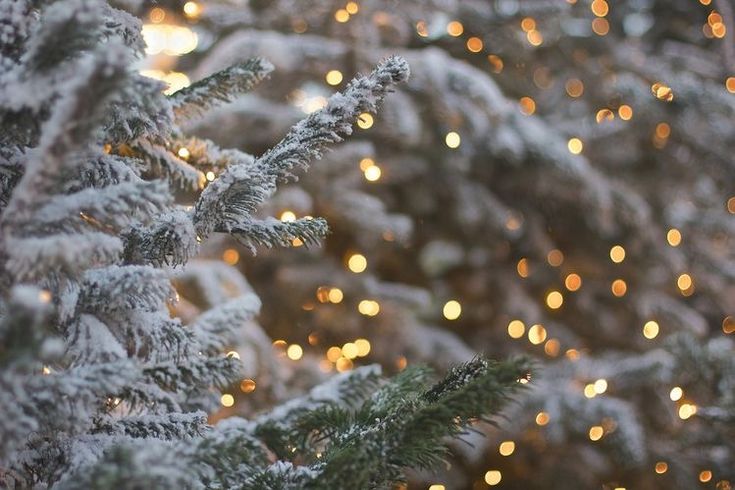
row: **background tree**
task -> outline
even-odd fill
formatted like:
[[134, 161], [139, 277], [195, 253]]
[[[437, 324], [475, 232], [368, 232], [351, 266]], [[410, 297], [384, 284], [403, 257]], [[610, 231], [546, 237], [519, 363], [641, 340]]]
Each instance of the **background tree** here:
[[[269, 211], [286, 221], [305, 215], [326, 216], [333, 229], [323, 249], [261, 254], [253, 260], [226, 250], [233, 262], [237, 259], [265, 303], [262, 325], [274, 338], [307, 347], [301, 365], [318, 363], [325, 370], [347, 370], [363, 361], [355, 347], [358, 339], [370, 342], [369, 357], [396, 371], [421, 360], [441, 367], [474, 351], [534, 354], [545, 363], [522, 410], [509, 413], [513, 426], [462, 452], [443, 476], [416, 476], [417, 482], [460, 488], [500, 484], [505, 488], [596, 488], [728, 487], [733, 479], [732, 397], [733, 259], [733, 79], [732, 8], [727, 1], [446, 1], [442, 2], [318, 1], [308, 5], [285, 0], [244, 4], [198, 3], [192, 26], [202, 34], [202, 47], [179, 66], [197, 79], [245, 55], [269, 55], [279, 68], [268, 88], [199, 120], [195, 130], [225, 144], [257, 151], [273, 143], [284, 127], [323, 104], [330, 87], [343, 85], [347, 73], [365, 69], [389, 52], [400, 52], [413, 67], [411, 79], [377, 118], [363, 120], [356, 138], [334, 152], [296, 188], [284, 188], [270, 203]], [[172, 13], [185, 7], [171, 1]]]

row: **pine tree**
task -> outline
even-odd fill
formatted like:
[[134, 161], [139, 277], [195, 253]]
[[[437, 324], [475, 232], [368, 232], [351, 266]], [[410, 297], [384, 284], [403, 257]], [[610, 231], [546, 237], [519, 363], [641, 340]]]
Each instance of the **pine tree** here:
[[[242, 266], [266, 304], [261, 318], [265, 329], [276, 338], [295, 338], [292, 324], [320, 340], [308, 353], [323, 361], [357, 336], [367, 336], [373, 348], [369, 358], [395, 370], [419, 361], [442, 367], [475, 350], [501, 355], [523, 351], [545, 361], [521, 410], [512, 410], [511, 424], [456, 459], [443, 477], [417, 475], [416, 481], [463, 488], [502, 477], [501, 488], [692, 488], [702, 483], [726, 489], [734, 479], [733, 406], [732, 215], [735, 211], [732, 164], [735, 69], [732, 46], [733, 12], [729, 2], [674, 0], [618, 1], [527, 0], [420, 2], [311, 2], [307, 12], [296, 2], [282, 0], [232, 7], [214, 1], [202, 2], [199, 25], [219, 40], [190, 67], [194, 73], [210, 72], [242, 54], [288, 53], [276, 60], [279, 74], [267, 88], [233, 108], [209, 115], [195, 129], [231, 145], [268, 146], [280, 129], [320, 102], [330, 85], [341, 86], [342, 75], [375, 62], [387, 50], [401, 53], [412, 66], [412, 78], [375, 120], [294, 188], [285, 188], [271, 200], [271, 212], [326, 216], [333, 229], [324, 249], [262, 255]], [[281, 118], [269, 127], [252, 127], [248, 142], [221, 127], [220, 120], [251, 122], [264, 114]], [[349, 267], [355, 254], [365, 258], [360, 267]]]
[[[366, 366], [333, 378], [301, 397], [247, 418], [232, 417], [211, 426], [206, 415], [219, 405], [220, 389], [243, 378], [238, 357], [225, 355], [228, 346], [247, 339], [255, 345], [263, 332], [251, 322], [261, 305], [238, 271], [222, 263], [192, 262], [202, 244], [215, 234], [226, 234], [249, 247], [318, 242], [328, 230], [324, 219], [306, 218], [287, 223], [257, 213], [281, 183], [293, 180], [331, 144], [350, 134], [357, 116], [373, 112], [393, 86], [408, 79], [408, 65], [402, 57], [385, 57], [369, 75], [356, 77], [320, 109], [294, 125], [278, 143], [258, 157], [185, 134], [183, 125], [247, 91], [268, 76], [273, 66], [259, 57], [234, 64], [166, 97], [163, 84], [133, 72], [132, 62], [142, 54], [141, 22], [128, 13], [96, 0], [63, 0], [45, 3], [28, 0], [3, 0], [0, 75], [1, 244], [0, 359], [0, 481], [7, 488], [240, 488], [244, 489], [381, 488], [402, 479], [406, 467], [430, 468], [445, 456], [445, 436], [461, 436], [475, 421], [492, 419], [518, 389], [529, 366], [522, 360], [499, 363], [478, 357], [453, 369], [437, 384], [428, 369], [413, 368], [388, 381], [377, 366]], [[178, 296], [173, 283], [196, 288], [209, 309], [186, 324], [172, 314]], [[222, 298], [224, 289], [235, 292], [229, 300]]]

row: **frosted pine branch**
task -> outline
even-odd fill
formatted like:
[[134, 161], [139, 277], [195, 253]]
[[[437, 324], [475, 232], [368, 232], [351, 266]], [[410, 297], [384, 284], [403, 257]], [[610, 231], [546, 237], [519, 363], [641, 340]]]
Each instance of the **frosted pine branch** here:
[[170, 98], [175, 117], [178, 122], [200, 115], [222, 102], [230, 102], [237, 96], [250, 90], [273, 70], [273, 64], [261, 58], [253, 58], [242, 63], [228, 67], [172, 94]]
[[272, 194], [278, 181], [285, 181], [295, 178], [294, 169], [305, 170], [311, 160], [320, 158], [328, 144], [341, 141], [344, 136], [351, 134], [352, 126], [359, 115], [365, 112], [374, 112], [394, 84], [406, 81], [409, 75], [408, 65], [403, 58], [395, 56], [385, 59], [369, 76], [358, 76], [349, 83], [343, 93], [334, 94], [323, 109], [315, 112], [295, 125], [280, 142], [245, 169], [238, 166], [231, 167], [203, 191], [195, 210], [194, 221], [200, 235], [205, 236], [217, 229], [226, 229], [240, 222], [249, 221], [249, 216], [237, 216], [251, 213], [254, 208]]
[[241, 243], [249, 248], [252, 252], [256, 251], [256, 246], [260, 245], [270, 248], [277, 246], [287, 247], [292, 245], [293, 241], [298, 239], [306, 245], [317, 244], [321, 238], [327, 234], [328, 228], [326, 221], [320, 218], [311, 219], [307, 218], [298, 219], [292, 222], [283, 222], [274, 218], [268, 218], [264, 220], [250, 220], [236, 225], [216, 231], [226, 231], [230, 233]]

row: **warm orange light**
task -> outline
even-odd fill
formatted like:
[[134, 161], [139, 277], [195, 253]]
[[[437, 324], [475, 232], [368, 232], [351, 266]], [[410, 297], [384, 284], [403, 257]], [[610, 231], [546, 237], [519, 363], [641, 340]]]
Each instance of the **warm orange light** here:
[[580, 276], [575, 273], [570, 273], [565, 279], [565, 287], [570, 291], [576, 291], [580, 289], [582, 285], [582, 280]]
[[627, 285], [625, 281], [621, 279], [617, 279], [612, 282], [611, 286], [611, 290], [613, 294], [617, 297], [621, 297], [625, 295], [627, 291]]

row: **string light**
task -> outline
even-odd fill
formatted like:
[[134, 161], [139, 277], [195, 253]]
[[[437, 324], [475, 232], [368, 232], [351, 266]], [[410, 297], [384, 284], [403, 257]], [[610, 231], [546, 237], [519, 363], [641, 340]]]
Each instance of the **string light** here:
[[149, 19], [154, 23], [162, 23], [166, 16], [166, 11], [159, 7], [154, 7], [149, 13]]
[[611, 286], [611, 290], [614, 296], [621, 297], [625, 295], [627, 291], [627, 286], [626, 282], [622, 279], [617, 279], [612, 282]]
[[603, 427], [597, 425], [595, 426], [590, 427], [589, 432], [589, 437], [591, 441], [596, 441], [600, 440], [603, 436], [604, 435], [604, 431]]
[[358, 349], [356, 345], [352, 342], [348, 342], [343, 345], [341, 351], [343, 356], [350, 360], [355, 359], [358, 355]]
[[221, 396], [220, 400], [221, 404], [225, 407], [231, 407], [234, 405], [235, 401], [234, 396], [228, 393], [226, 393]]
[[292, 344], [288, 346], [286, 353], [289, 359], [296, 361], [302, 358], [303, 354], [303, 350], [301, 346], [297, 344]]
[[735, 332], [735, 318], [731, 316], [728, 316], [723, 319], [722, 325], [722, 329], [725, 334], [731, 334]]
[[513, 320], [507, 325], [507, 330], [508, 334], [511, 338], [518, 339], [524, 336], [525, 330], [525, 325], [522, 321], [518, 320]]
[[362, 314], [366, 316], [376, 316], [380, 310], [380, 306], [378, 302], [373, 300], [361, 300], [358, 305], [358, 311]]
[[515, 442], [513, 441], [503, 441], [499, 446], [499, 453], [503, 456], [507, 456], [505, 457], [512, 455], [515, 449]]
[[[504, 63], [500, 57], [494, 54], [487, 55], [487, 59], [494, 73], [498, 74], [502, 72], [504, 67]], [[734, 85], [735, 87], [735, 82]]]
[[330, 85], [334, 86], [338, 85], [342, 82], [343, 78], [342, 73], [338, 70], [330, 70], [325, 77], [326, 82]]
[[326, 357], [329, 361], [333, 363], [337, 361], [342, 355], [341, 348], [336, 346], [333, 346], [328, 349], [326, 353]]
[[357, 125], [362, 129], [368, 129], [373, 126], [374, 120], [373, 116], [369, 113], [363, 113], [358, 116]]
[[541, 33], [536, 30], [532, 30], [526, 33], [527, 41], [533, 46], [540, 46], [543, 42], [543, 37]]
[[194, 19], [198, 18], [201, 13], [201, 6], [197, 2], [191, 1], [187, 1], [183, 7], [183, 11], [186, 17], [191, 18], [189, 19]]
[[704, 470], [699, 473], [699, 480], [700, 482], [705, 483], [709, 482], [712, 478], [712, 472], [709, 470]]
[[523, 278], [527, 278], [529, 275], [529, 266], [528, 259], [524, 258], [523, 258], [518, 261], [516, 269], [519, 276]]
[[576, 291], [580, 289], [582, 285], [582, 279], [577, 273], [571, 273], [565, 277], [565, 287], [570, 291]]
[[582, 141], [578, 137], [574, 137], [569, 139], [567, 145], [569, 152], [575, 155], [580, 154], [583, 150], [584, 145]]
[[198, 45], [198, 37], [196, 33], [188, 27], [169, 24], [154, 23], [154, 24], [144, 24], [141, 32], [146, 46], [145, 51], [147, 55], [155, 55], [161, 53], [172, 56], [180, 56], [194, 50]]
[[604, 108], [597, 111], [595, 118], [598, 125], [599, 124], [605, 121], [612, 121], [615, 117], [613, 111], [608, 108]]
[[353, 368], [353, 364], [352, 360], [348, 359], [345, 357], [340, 357], [335, 364], [335, 366], [338, 372], [343, 372], [351, 370]]
[[547, 355], [551, 357], [557, 357], [559, 353], [560, 348], [560, 344], [558, 340], [552, 338], [547, 341], [544, 346], [544, 350]]
[[535, 420], [536, 424], [540, 426], [544, 426], [548, 424], [550, 420], [550, 416], [547, 412], [541, 411], [536, 416]]
[[294, 212], [287, 210], [283, 212], [282, 212], [280, 216], [280, 221], [284, 222], [293, 222], [296, 220], [296, 216]]
[[358, 357], [364, 357], [369, 354], [371, 350], [371, 346], [370, 342], [366, 339], [362, 338], [359, 338], [354, 341], [354, 343], [357, 348], [357, 353]]
[[500, 483], [502, 479], [502, 473], [498, 470], [490, 470], [485, 473], [485, 481], [489, 486], [494, 486]]
[[652, 84], [651, 89], [655, 97], [660, 100], [668, 102], [672, 101], [674, 97], [673, 90], [668, 86], [660, 82], [655, 82], [657, 83]]
[[229, 265], [236, 265], [239, 261], [240, 256], [238, 251], [234, 249], [226, 249], [223, 253], [223, 261]]
[[681, 387], [675, 386], [677, 387], [673, 387], [670, 391], [669, 396], [672, 401], [676, 401], [680, 400], [683, 396], [683, 390]]
[[665, 474], [668, 469], [668, 464], [665, 462], [657, 462], [655, 466], [655, 472], [658, 474]]
[[443, 308], [443, 313], [444, 317], [448, 320], [456, 320], [461, 314], [461, 304], [455, 300], [451, 300], [446, 302]]
[[445, 139], [445, 143], [449, 148], [454, 149], [458, 148], [461, 142], [461, 138], [459, 134], [455, 131], [451, 131], [446, 134]]
[[205, 175], [207, 181], [211, 182], [215, 180], [216, 177], [214, 172], [212, 171], [207, 171]]
[[328, 300], [332, 303], [336, 304], [340, 303], [343, 299], [344, 296], [342, 290], [338, 288], [331, 288], [328, 293]]
[[587, 398], [594, 398], [597, 394], [594, 388], [594, 384], [589, 384], [585, 385], [585, 387], [583, 391], [584, 396]]
[[624, 261], [626, 254], [625, 249], [619, 245], [614, 245], [610, 250], [609, 254], [611, 260], [615, 263], [620, 263]]
[[594, 33], [600, 36], [604, 36], [608, 34], [610, 28], [609, 23], [606, 19], [602, 18], [595, 18], [592, 22], [591, 26]]
[[362, 159], [361, 160], [359, 164], [360, 169], [363, 173], [368, 168], [375, 165], [375, 161], [371, 158], [367, 157]]
[[483, 48], [483, 42], [480, 38], [476, 37], [471, 37], [467, 40], [466, 45], [468, 50], [473, 53], [479, 53]]
[[367, 266], [367, 260], [364, 255], [357, 253], [352, 255], [348, 258], [347, 265], [350, 270], [354, 273], [360, 273], [366, 270]]
[[340, 9], [335, 12], [334, 17], [337, 22], [341, 23], [345, 23], [349, 21], [350, 16], [349, 12], [345, 9]]
[[526, 17], [521, 20], [521, 29], [526, 33], [535, 29], [536, 28], [536, 24], [535, 19], [534, 19], [530, 17]]
[[633, 116], [633, 110], [631, 106], [624, 104], [618, 108], [618, 114], [621, 119], [626, 121], [630, 120]]
[[254, 380], [247, 378], [249, 379], [243, 379], [240, 384], [240, 390], [244, 393], [250, 393], [254, 391], [256, 387], [256, 384]]
[[528, 331], [528, 338], [531, 343], [537, 345], [545, 341], [547, 336], [546, 328], [539, 324], [534, 324]]
[[725, 86], [728, 92], [733, 93], [735, 93], [735, 77], [728, 77], [725, 82]]
[[563, 295], [558, 291], [554, 290], [554, 291], [549, 292], [546, 298], [546, 302], [547, 306], [551, 309], [557, 309], [561, 307], [564, 301]]
[[584, 90], [584, 85], [582, 81], [578, 79], [574, 78], [568, 80], [565, 84], [565, 89], [568, 95], [573, 98], [578, 98], [583, 94]]
[[187, 160], [190, 156], [190, 152], [186, 147], [182, 147], [177, 151], [177, 155], [181, 158], [185, 160]]
[[428, 37], [428, 27], [425, 21], [418, 21], [416, 24], [416, 28], [417, 34], [421, 37]]
[[693, 281], [690, 275], [685, 273], [680, 275], [677, 279], [677, 285], [679, 289], [683, 291], [688, 289], [692, 287], [693, 285]]
[[450, 36], [457, 37], [461, 35], [464, 31], [464, 28], [461, 22], [457, 21], [452, 21], [447, 24], [447, 32]]
[[359, 11], [359, 5], [358, 3], [354, 1], [350, 1], [345, 5], [345, 9], [349, 14], [354, 15], [358, 13]]
[[606, 392], [608, 387], [608, 383], [605, 379], [601, 378], [596, 380], [593, 385], [594, 390], [597, 395], [602, 394]]
[[364, 170], [364, 176], [367, 181], [372, 182], [378, 181], [380, 179], [382, 172], [380, 168], [376, 165], [372, 165]]
[[678, 414], [682, 420], [686, 420], [696, 414], [697, 408], [695, 404], [684, 403], [679, 407]]
[[229, 358], [240, 359], [240, 356], [238, 352], [236, 351], [229, 351], [228, 353], [227, 351], [226, 357]]
[[659, 326], [657, 322], [652, 320], [645, 323], [643, 327], [643, 333], [644, 337], [650, 340], [656, 338], [659, 333]]
[[536, 107], [536, 103], [531, 97], [525, 96], [520, 98], [519, 102], [521, 113], [525, 115], [531, 115], [535, 113]]
[[564, 256], [561, 251], [557, 249], [552, 249], [554, 250], [549, 251], [547, 255], [547, 262], [553, 267], [558, 267], [562, 265], [564, 261]]
[[675, 228], [670, 228], [667, 233], [667, 241], [669, 245], [673, 247], [677, 247], [681, 243], [682, 237], [681, 232]]
[[608, 14], [609, 10], [609, 6], [605, 0], [594, 0], [591, 5], [591, 9], [594, 15], [600, 17], [604, 17]]

